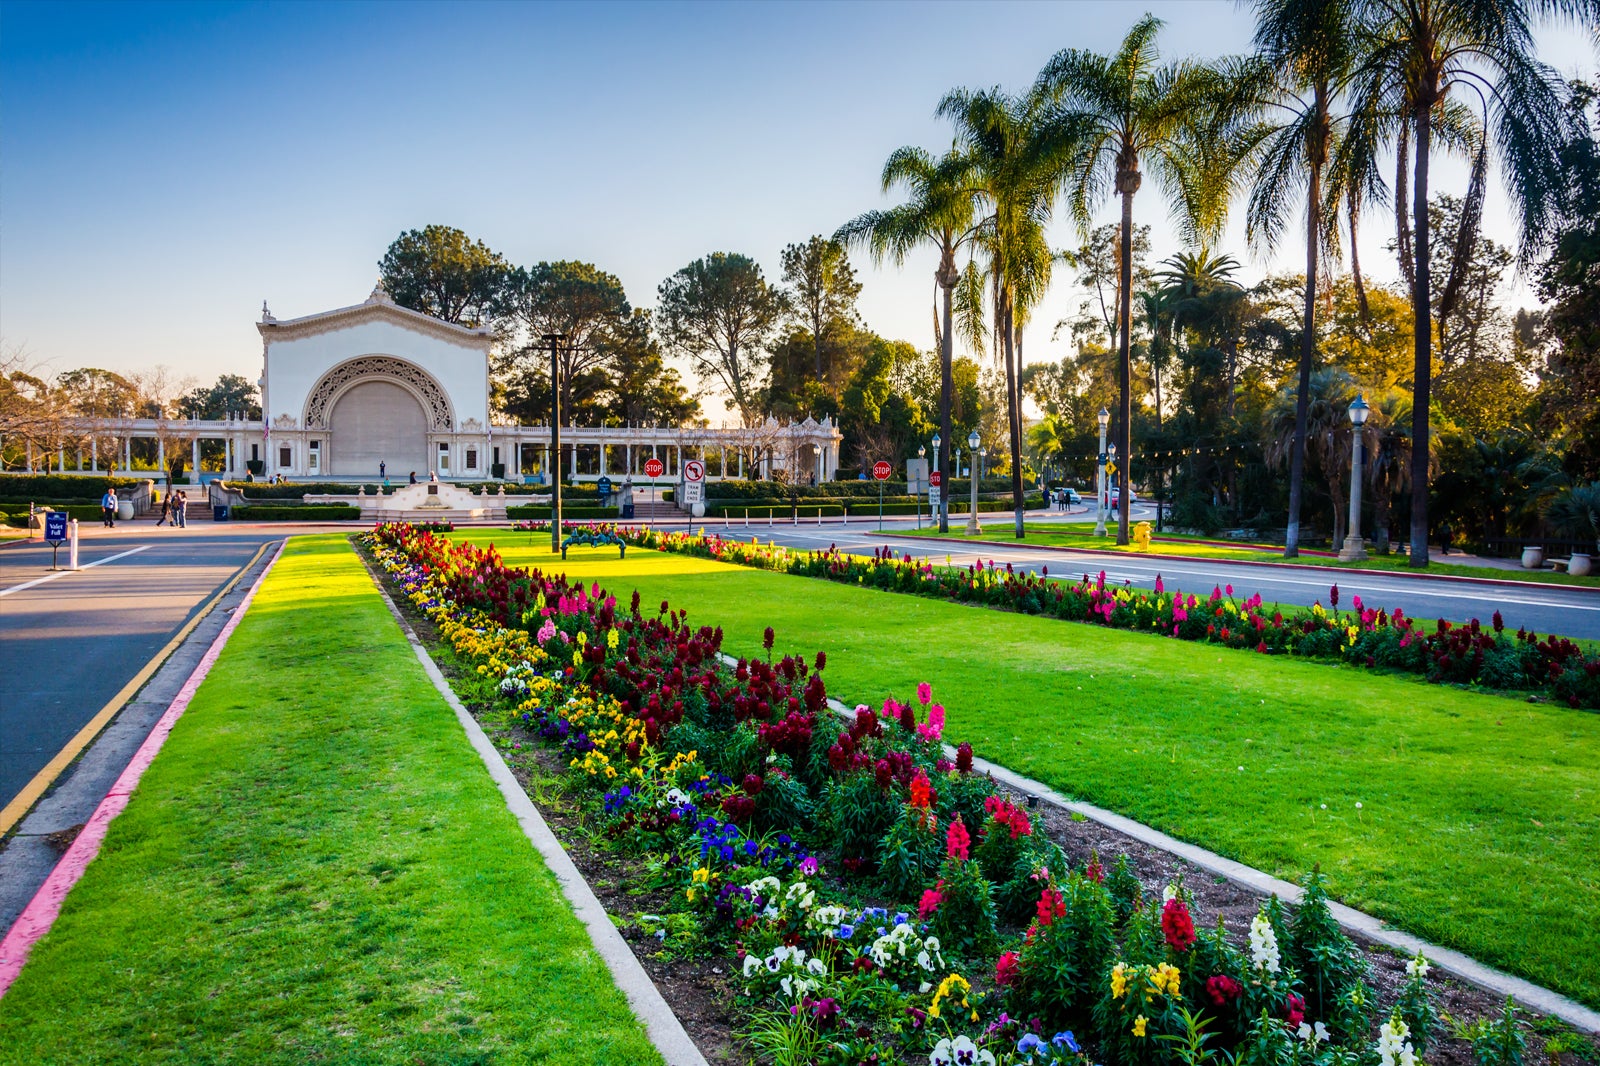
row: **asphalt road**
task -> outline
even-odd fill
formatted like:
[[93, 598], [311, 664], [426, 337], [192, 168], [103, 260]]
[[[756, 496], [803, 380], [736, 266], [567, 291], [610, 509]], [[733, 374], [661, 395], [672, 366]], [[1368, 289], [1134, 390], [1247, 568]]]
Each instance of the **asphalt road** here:
[[[253, 556], [262, 543], [282, 538], [285, 530], [192, 523], [187, 529], [156, 528], [147, 520], [107, 530], [84, 523], [79, 572], [51, 575], [51, 550], [40, 542], [0, 547], [0, 807], [4, 806], [172, 637], [196, 611]], [[64, 546], [59, 555], [64, 566], [67, 554]]]
[[[1139, 559], [1124, 553], [1068, 552], [1013, 546], [972, 545], [895, 536], [887, 524], [883, 533], [857, 526], [847, 529], [836, 523], [823, 526], [751, 526], [748, 533], [792, 547], [815, 549], [835, 544], [841, 549], [864, 554], [888, 545], [898, 554], [968, 564], [979, 558], [1034, 571], [1047, 566], [1052, 574], [1073, 578], [1105, 570], [1108, 582], [1151, 588], [1159, 574], [1166, 589], [1208, 595], [1214, 587], [1232, 585], [1241, 598], [1258, 592], [1269, 602], [1301, 605], [1328, 604], [1330, 585], [1337, 581], [1344, 608], [1359, 594], [1366, 606], [1402, 609], [1414, 618], [1464, 620], [1476, 617], [1487, 624], [1497, 609], [1510, 629], [1525, 627], [1540, 634], [1553, 633], [1580, 639], [1600, 639], [1600, 590], [1552, 585], [1508, 586], [1405, 573], [1361, 573], [1210, 560]], [[1009, 515], [984, 522], [996, 542], [1010, 538]], [[746, 535], [736, 523], [728, 535]]]

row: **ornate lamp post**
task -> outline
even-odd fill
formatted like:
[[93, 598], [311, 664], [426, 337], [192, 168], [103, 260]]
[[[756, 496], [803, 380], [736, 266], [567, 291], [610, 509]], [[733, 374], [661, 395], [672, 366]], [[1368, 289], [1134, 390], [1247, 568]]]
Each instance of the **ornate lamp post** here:
[[[917, 522], [916, 528], [920, 530], [921, 526], [920, 519], [920, 504], [921, 494], [917, 492], [914, 496], [914, 505], [916, 510]], [[918, 446], [918, 455], [919, 459], [925, 458], [927, 449], [923, 446]], [[932, 517], [930, 513], [930, 521]]]
[[1106, 491], [1105, 468], [1107, 457], [1107, 430], [1110, 418], [1109, 411], [1103, 406], [1096, 415], [1099, 428], [1099, 448], [1097, 460], [1096, 475], [1097, 498], [1095, 536], [1105, 536], [1107, 532], [1106, 527]]
[[975, 462], [980, 443], [980, 437], [975, 428], [969, 435], [968, 440], [970, 496], [970, 509], [966, 532], [971, 535], [976, 535], [982, 532], [978, 517], [978, 480]]
[[559, 552], [562, 530], [561, 461], [560, 428], [560, 402], [558, 364], [558, 346], [565, 336], [559, 333], [549, 333], [542, 338], [550, 345], [551, 395], [551, 451], [553, 463], [552, 496], [552, 552]]
[[[938, 511], [938, 525], [941, 533], [948, 533], [948, 511], [947, 498], [948, 486], [941, 484]], [[931, 440], [933, 455], [931, 470], [942, 470], [940, 463], [940, 449], [943, 442], [941, 436], [935, 433]], [[930, 512], [930, 526], [933, 516]]]
[[1371, 410], [1361, 394], [1348, 406], [1348, 415], [1352, 424], [1351, 486], [1347, 535], [1338, 556], [1341, 561], [1360, 561], [1368, 558], [1360, 528], [1361, 502], [1361, 477], [1363, 446], [1363, 429]]

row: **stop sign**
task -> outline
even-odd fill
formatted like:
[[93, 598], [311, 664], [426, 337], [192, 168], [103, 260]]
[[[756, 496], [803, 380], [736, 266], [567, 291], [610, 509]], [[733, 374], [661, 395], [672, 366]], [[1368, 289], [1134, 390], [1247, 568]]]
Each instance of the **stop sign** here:
[[929, 475], [929, 481], [931, 486], [939, 488], [942, 484], [942, 471], [934, 470]]
[[661, 460], [655, 458], [651, 458], [644, 463], [644, 471], [646, 475], [652, 478], [658, 477], [663, 474], [665, 467]]
[[892, 467], [890, 463], [886, 461], [879, 461], [874, 464], [873, 471], [873, 476], [878, 480], [886, 480], [892, 475]]

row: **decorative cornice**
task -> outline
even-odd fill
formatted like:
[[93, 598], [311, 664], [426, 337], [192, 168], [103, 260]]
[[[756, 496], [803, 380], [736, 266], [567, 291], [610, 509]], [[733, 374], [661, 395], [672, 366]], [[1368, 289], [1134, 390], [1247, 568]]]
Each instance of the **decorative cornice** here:
[[371, 321], [386, 321], [472, 350], [487, 351], [495, 341], [492, 331], [483, 328], [475, 329], [448, 322], [393, 303], [380, 286], [366, 302], [308, 316], [282, 321], [268, 320], [257, 323], [256, 328], [267, 342], [294, 340], [349, 328]]
[[273, 422], [273, 426], [281, 430], [291, 430], [295, 428], [297, 421], [294, 416], [287, 413], [281, 413]]

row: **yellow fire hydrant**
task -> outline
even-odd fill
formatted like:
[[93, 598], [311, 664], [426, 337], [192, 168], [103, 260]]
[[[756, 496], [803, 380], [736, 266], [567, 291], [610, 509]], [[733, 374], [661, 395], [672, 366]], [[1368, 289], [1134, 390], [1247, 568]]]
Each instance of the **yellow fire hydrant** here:
[[1136, 550], [1143, 552], [1150, 552], [1152, 528], [1150, 522], [1138, 522], [1133, 529], [1133, 539]]

